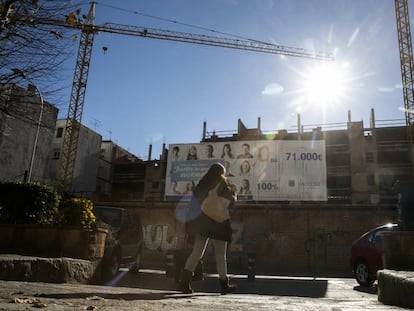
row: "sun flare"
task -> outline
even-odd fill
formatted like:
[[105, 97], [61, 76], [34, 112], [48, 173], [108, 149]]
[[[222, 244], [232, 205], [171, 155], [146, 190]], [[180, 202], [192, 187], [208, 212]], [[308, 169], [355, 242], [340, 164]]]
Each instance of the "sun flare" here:
[[325, 105], [334, 103], [343, 98], [346, 94], [346, 87], [347, 81], [346, 74], [348, 65], [344, 64], [340, 65], [332, 63], [324, 63], [326, 64], [311, 68], [304, 74], [304, 91], [307, 101], [314, 104]]

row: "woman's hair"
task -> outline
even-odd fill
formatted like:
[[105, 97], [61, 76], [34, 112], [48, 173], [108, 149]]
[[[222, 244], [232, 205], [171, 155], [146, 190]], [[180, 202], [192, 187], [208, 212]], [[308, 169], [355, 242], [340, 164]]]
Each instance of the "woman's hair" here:
[[234, 158], [233, 153], [232, 155], [231, 145], [227, 143], [223, 145], [222, 153], [221, 158], [224, 158], [226, 155], [225, 149], [227, 148], [228, 150], [228, 154], [227, 154], [230, 158]]
[[197, 185], [193, 191], [200, 199], [203, 199], [211, 189], [213, 189], [220, 181], [225, 180], [224, 173], [225, 175], [225, 167], [220, 163], [215, 163], [210, 166], [210, 167], [204, 176], [202, 177]]
[[204, 179], [208, 179], [213, 181], [217, 181], [217, 182], [221, 179], [225, 172], [225, 166], [220, 163], [215, 163], [211, 165], [207, 172], [202, 178], [200, 181], [200, 182]]
[[[195, 146], [191, 146], [188, 151], [187, 160], [196, 160], [198, 159], [197, 152], [197, 148]], [[193, 152], [195, 153], [192, 153]]]
[[[240, 173], [249, 173], [251, 168], [250, 162], [247, 160], [243, 160], [245, 161], [241, 162], [240, 167]], [[246, 164], [246, 167], [247, 171], [244, 171], [244, 167]]]
[[269, 154], [269, 150], [268, 146], [264, 145], [259, 148], [258, 155], [258, 159], [261, 161], [268, 161], [270, 156]]
[[186, 187], [187, 191], [191, 186], [191, 189], [193, 189], [195, 185], [194, 181], [189, 181], [191, 182], [187, 182]]
[[250, 192], [250, 183], [248, 179], [243, 179], [242, 182], [240, 189], [240, 194], [249, 194]]

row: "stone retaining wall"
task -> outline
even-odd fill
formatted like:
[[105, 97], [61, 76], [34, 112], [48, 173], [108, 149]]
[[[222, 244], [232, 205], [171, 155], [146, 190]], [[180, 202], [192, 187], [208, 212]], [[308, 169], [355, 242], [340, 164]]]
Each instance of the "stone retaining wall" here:
[[385, 304], [398, 306], [406, 308], [414, 308], [414, 271], [398, 271], [386, 269], [378, 271], [378, 300]]
[[0, 253], [12, 253], [26, 255], [53, 257], [67, 257], [83, 259], [97, 259], [102, 258], [104, 254], [105, 242], [108, 231], [104, 229], [89, 229], [77, 227], [59, 227], [39, 225], [8, 225], [2, 224], [0, 227]]
[[99, 261], [93, 261], [68, 258], [45, 258], [14, 255], [0, 255], [0, 280], [7, 280], [33, 282], [66, 283], [84, 283], [84, 284], [96, 282], [100, 280], [100, 265]]

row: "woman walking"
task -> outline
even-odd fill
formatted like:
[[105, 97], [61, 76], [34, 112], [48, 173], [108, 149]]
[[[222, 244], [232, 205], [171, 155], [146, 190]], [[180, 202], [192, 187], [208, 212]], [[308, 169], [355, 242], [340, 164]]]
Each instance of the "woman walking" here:
[[193, 249], [187, 260], [179, 282], [180, 290], [184, 293], [192, 293], [193, 291], [190, 284], [193, 274], [198, 262], [203, 256], [207, 247], [209, 240], [213, 243], [216, 261], [216, 265], [222, 294], [230, 293], [237, 289], [237, 285], [230, 285], [227, 274], [227, 260], [226, 255], [228, 242], [231, 242], [232, 232], [229, 213], [229, 208], [233, 207], [236, 199], [235, 186], [229, 184], [225, 176], [225, 168], [221, 163], [216, 163], [211, 166], [207, 172], [201, 179], [193, 191], [192, 204], [197, 205], [200, 209], [200, 215], [193, 221], [189, 224], [189, 228], [195, 236], [194, 239]]

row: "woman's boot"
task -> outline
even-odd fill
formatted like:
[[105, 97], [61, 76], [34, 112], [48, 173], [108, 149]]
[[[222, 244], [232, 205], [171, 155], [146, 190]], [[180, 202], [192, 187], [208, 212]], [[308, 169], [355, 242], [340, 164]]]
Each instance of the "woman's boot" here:
[[220, 284], [221, 288], [221, 294], [223, 295], [225, 294], [235, 292], [233, 291], [237, 290], [237, 285], [229, 284], [229, 281], [227, 277], [225, 278], [227, 279], [221, 280], [223, 279], [219, 279]]
[[192, 279], [194, 273], [188, 270], [183, 270], [180, 277], [179, 286], [180, 291], [186, 294], [188, 294], [193, 293], [193, 289], [191, 287], [190, 283]]

